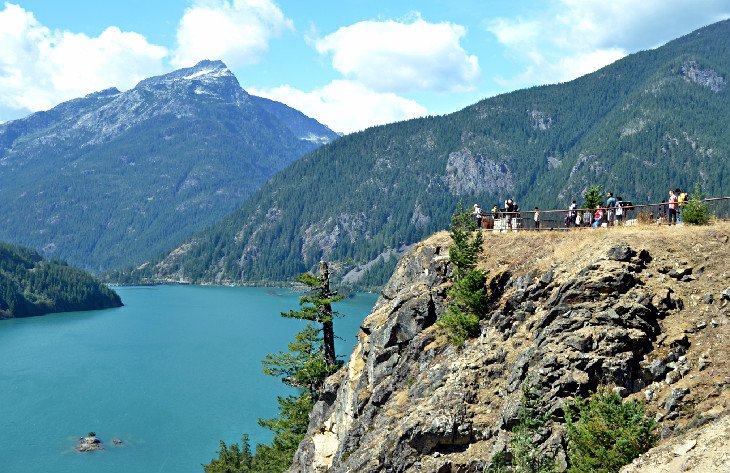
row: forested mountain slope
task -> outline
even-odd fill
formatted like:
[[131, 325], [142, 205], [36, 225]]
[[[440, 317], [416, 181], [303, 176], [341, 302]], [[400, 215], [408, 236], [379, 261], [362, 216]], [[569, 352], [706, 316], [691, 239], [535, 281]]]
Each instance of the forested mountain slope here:
[[116, 293], [84, 271], [70, 266], [59, 260], [47, 261], [35, 250], [0, 242], [0, 318], [32, 316], [55, 312], [90, 310], [122, 306], [120, 298]]
[[144, 80], [127, 92], [110, 89], [58, 105], [51, 110], [0, 125], [0, 238], [42, 249], [46, 255], [56, 255], [88, 268], [101, 269], [143, 261], [171, 247], [232, 211], [277, 171], [337, 135], [330, 129], [284, 105], [248, 95], [222, 61], [204, 61], [193, 67]]
[[590, 184], [601, 184], [629, 201], [661, 201], [670, 186], [688, 188], [698, 181], [708, 195], [728, 194], [730, 179], [730, 21], [722, 21], [699, 30], [656, 49], [633, 54], [602, 69], [567, 83], [537, 87], [486, 99], [451, 115], [418, 119], [373, 128], [338, 139], [303, 158], [275, 176], [236, 212], [160, 259], [135, 271], [131, 276], [222, 282], [285, 280], [316, 265], [321, 257], [339, 263], [340, 275], [354, 266], [370, 263], [370, 281], [388, 278], [395, 259], [377, 258], [386, 251], [393, 251], [447, 226], [457, 201], [478, 202], [486, 208], [511, 196], [525, 209], [565, 207]]

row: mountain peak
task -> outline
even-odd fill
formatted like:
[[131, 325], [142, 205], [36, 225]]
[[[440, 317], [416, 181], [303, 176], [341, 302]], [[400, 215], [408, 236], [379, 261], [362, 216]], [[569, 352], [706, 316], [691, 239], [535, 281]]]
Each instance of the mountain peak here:
[[163, 75], [157, 76], [142, 80], [137, 86], [138, 87], [146, 85], [159, 84], [174, 82], [182, 80], [199, 80], [203, 81], [210, 80], [217, 80], [223, 78], [231, 79], [237, 83], [237, 80], [226, 64], [219, 60], [212, 61], [210, 60], [202, 60], [194, 66], [180, 69], [174, 71]]

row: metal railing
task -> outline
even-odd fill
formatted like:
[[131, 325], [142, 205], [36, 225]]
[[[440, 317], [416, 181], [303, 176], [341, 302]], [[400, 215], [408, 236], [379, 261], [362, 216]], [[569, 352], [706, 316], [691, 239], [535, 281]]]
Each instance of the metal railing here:
[[[509, 212], [502, 210], [495, 213], [483, 213], [481, 224], [482, 230], [498, 232], [502, 231], [541, 230], [568, 230], [582, 228], [591, 228], [595, 221], [594, 215], [598, 209], [589, 209], [579, 208], [574, 210], [566, 209], [540, 210], [539, 228], [537, 228], [534, 216], [536, 212], [533, 210], [527, 211]], [[621, 212], [617, 214], [618, 207], [608, 208], [604, 207], [600, 208], [603, 213], [601, 227], [633, 225], [642, 223], [667, 224], [668, 202], [659, 203], [637, 204], [630, 202], [625, 202], [620, 206]], [[714, 197], [700, 200], [707, 204], [713, 217], [725, 221], [730, 215], [730, 197]], [[581, 214], [580, 225], [576, 224], [575, 218], [577, 214]], [[681, 222], [681, 210], [683, 206], [677, 206], [678, 216]]]

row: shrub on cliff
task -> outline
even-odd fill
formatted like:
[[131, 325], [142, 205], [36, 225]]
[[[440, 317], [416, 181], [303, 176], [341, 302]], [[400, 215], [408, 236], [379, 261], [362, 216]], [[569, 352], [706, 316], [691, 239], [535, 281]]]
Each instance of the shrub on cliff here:
[[552, 473], [556, 471], [555, 452], [548, 451], [541, 444], [541, 440], [546, 438], [549, 434], [549, 424], [553, 418], [553, 412], [547, 412], [544, 408], [544, 400], [533, 385], [529, 377], [522, 383], [522, 396], [518, 413], [518, 422], [513, 431], [513, 437], [510, 445], [513, 457], [512, 463], [514, 473]]
[[482, 248], [483, 240], [481, 232], [476, 230], [475, 220], [471, 214], [464, 211], [460, 203], [452, 220], [450, 237], [454, 240], [449, 250], [449, 257], [454, 269], [454, 284], [448, 292], [449, 307], [439, 318], [437, 324], [448, 332], [451, 342], [458, 346], [463, 345], [466, 339], [478, 334], [480, 317], [486, 310], [487, 301], [486, 284], [486, 275], [483, 271], [476, 269], [477, 260]]
[[645, 409], [643, 404], [635, 401], [624, 402], [619, 395], [604, 388], [587, 398], [578, 398], [566, 408], [565, 414], [568, 437], [568, 473], [607, 473], [618, 472], [620, 468], [651, 448], [658, 438], [653, 432], [655, 425], [654, 421], [645, 417]]

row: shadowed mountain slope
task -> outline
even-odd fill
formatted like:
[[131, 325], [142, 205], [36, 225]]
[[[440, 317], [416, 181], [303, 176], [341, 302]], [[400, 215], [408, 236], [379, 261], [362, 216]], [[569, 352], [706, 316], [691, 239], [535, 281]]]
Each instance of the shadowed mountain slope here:
[[195, 66], [144, 80], [130, 91], [106, 90], [58, 105], [51, 110], [0, 125], [0, 238], [41, 249], [46, 255], [57, 255], [88, 268], [103, 269], [143, 261], [173, 246], [236, 208], [272, 175], [322, 143], [338, 136], [326, 127], [284, 105], [251, 96], [243, 90], [229, 69], [221, 61], [204, 61]]
[[512, 196], [523, 208], [565, 208], [591, 184], [598, 184], [633, 202], [661, 201], [670, 187], [690, 188], [697, 181], [708, 195], [728, 194], [730, 179], [730, 21], [722, 21], [699, 30], [656, 49], [637, 53], [568, 83], [537, 87], [489, 98], [450, 115], [417, 119], [373, 128], [341, 138], [321, 148], [276, 175], [237, 211], [165, 256], [132, 273], [131, 280], [145, 277], [217, 282], [282, 281], [314, 267], [321, 258], [334, 262], [340, 277], [353, 268], [368, 266], [359, 276], [376, 286], [385, 282], [395, 264], [393, 253], [448, 225], [457, 201], [480, 202], [485, 209]]

